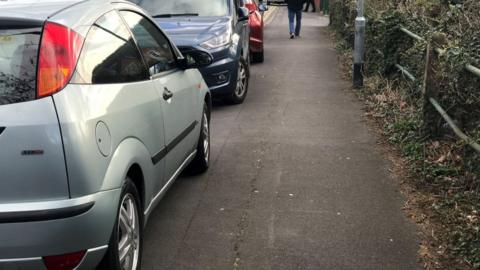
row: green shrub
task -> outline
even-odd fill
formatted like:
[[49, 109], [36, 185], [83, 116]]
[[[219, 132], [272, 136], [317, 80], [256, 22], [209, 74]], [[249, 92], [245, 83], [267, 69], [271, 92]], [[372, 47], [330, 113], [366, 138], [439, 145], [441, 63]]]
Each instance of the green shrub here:
[[[367, 21], [365, 46], [366, 50], [365, 61], [366, 88], [362, 92], [370, 109], [374, 111], [375, 117], [381, 121], [385, 134], [389, 141], [397, 147], [410, 163], [412, 172], [418, 176], [416, 185], [435, 198], [431, 209], [438, 214], [444, 225], [445, 235], [441, 240], [447, 244], [449, 251], [462, 257], [469, 264], [475, 267], [480, 267], [480, 161], [480, 155], [462, 141], [458, 139], [440, 117], [437, 124], [441, 133], [436, 138], [422, 132], [423, 119], [421, 93], [425, 63], [426, 42], [418, 42], [398, 30], [402, 26], [422, 37], [433, 46], [445, 50], [435, 61], [435, 88], [438, 93], [438, 101], [451, 117], [457, 122], [458, 126], [478, 142], [480, 141], [480, 80], [464, 68], [468, 64], [480, 67], [480, 0], [371, 0], [366, 2], [366, 15]], [[331, 27], [342, 40], [343, 48], [352, 51], [354, 38], [354, 23], [356, 15], [356, 0], [335, 0], [331, 5]], [[405, 67], [418, 79], [415, 83], [402, 79], [402, 75], [395, 68], [396, 63]]]

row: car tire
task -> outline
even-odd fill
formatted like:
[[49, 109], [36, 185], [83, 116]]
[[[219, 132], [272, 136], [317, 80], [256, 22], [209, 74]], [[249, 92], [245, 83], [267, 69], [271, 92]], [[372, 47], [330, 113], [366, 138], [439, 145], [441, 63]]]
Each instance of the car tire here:
[[[140, 199], [138, 191], [135, 185], [130, 178], [127, 177], [123, 186], [117, 211], [117, 217], [110, 239], [107, 251], [97, 270], [118, 270], [122, 269], [139, 270], [141, 266], [143, 235], [143, 216], [140, 205]], [[121, 242], [124, 242], [123, 246], [128, 244], [134, 246], [132, 251], [129, 247], [126, 256], [122, 262], [120, 258], [121, 256], [120, 246]], [[128, 263], [131, 262], [128, 267], [123, 267], [123, 263]], [[127, 261], [128, 258], [132, 261]]]
[[228, 101], [233, 104], [239, 104], [243, 103], [246, 97], [248, 92], [249, 80], [249, 63], [241, 57], [239, 61], [239, 66], [237, 74], [237, 83], [233, 92], [228, 98]]
[[252, 61], [255, 63], [263, 63], [264, 61], [264, 51], [260, 51], [262, 52], [252, 52]]
[[194, 174], [199, 174], [203, 173], [208, 170], [210, 163], [210, 123], [208, 115], [208, 108], [206, 103], [204, 106], [202, 116], [202, 121], [201, 123], [199, 139], [197, 145], [197, 149], [196, 147], [197, 152], [195, 157], [190, 164], [187, 170]]

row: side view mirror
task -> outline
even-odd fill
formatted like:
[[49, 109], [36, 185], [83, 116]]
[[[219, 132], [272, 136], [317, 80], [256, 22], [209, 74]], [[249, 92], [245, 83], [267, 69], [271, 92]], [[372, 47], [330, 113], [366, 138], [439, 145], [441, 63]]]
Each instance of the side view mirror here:
[[209, 53], [204, 51], [198, 50], [194, 50], [187, 52], [183, 53], [184, 58], [179, 58], [177, 59], [180, 66], [180, 68], [185, 69], [200, 68], [208, 66], [213, 63], [213, 56]]
[[238, 10], [238, 19], [239, 21], [243, 21], [248, 20], [249, 16], [249, 11], [248, 9], [244, 7], [240, 7]]
[[268, 7], [267, 4], [263, 3], [262, 3], [260, 4], [259, 4], [258, 8], [260, 12], [263, 12], [268, 11]]

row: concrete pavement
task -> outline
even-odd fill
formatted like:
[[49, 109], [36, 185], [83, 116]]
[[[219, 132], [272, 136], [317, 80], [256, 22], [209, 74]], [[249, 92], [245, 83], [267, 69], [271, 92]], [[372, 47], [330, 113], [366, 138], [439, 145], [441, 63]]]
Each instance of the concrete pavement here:
[[212, 166], [207, 174], [196, 177], [183, 176], [174, 185], [154, 211], [146, 228], [142, 269], [420, 269], [417, 260], [418, 243], [415, 227], [402, 213], [403, 200], [394, 181], [389, 176], [387, 163], [376, 148], [376, 138], [363, 120], [362, 104], [346, 91], [350, 83], [341, 79], [337, 57], [322, 26], [326, 26], [326, 19], [310, 13], [304, 13], [304, 26], [301, 39], [289, 40], [285, 8], [278, 7], [266, 28], [265, 63], [252, 65], [249, 95], [244, 104], [238, 106], [216, 105], [212, 117]]

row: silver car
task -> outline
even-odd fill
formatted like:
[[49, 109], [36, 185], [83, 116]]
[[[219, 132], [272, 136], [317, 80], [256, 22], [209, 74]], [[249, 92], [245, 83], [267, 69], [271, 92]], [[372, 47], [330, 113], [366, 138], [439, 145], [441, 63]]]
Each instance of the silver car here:
[[7, 0], [0, 2], [0, 269], [96, 269], [139, 269], [142, 250], [142, 230], [152, 210], [176, 178], [187, 167], [197, 173], [206, 171], [209, 165], [210, 147], [209, 125], [211, 102], [209, 90], [197, 68], [211, 64], [211, 54], [199, 51], [183, 56], [143, 10], [130, 2], [112, 1]]

